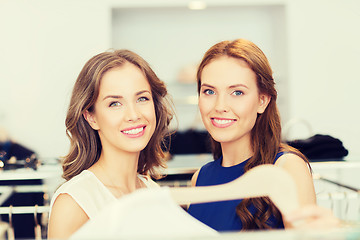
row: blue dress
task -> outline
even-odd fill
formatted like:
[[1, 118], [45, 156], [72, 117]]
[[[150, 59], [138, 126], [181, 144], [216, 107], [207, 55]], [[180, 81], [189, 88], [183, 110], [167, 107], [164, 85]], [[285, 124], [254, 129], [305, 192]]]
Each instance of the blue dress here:
[[[218, 231], [240, 231], [242, 228], [242, 223], [239, 217], [236, 213], [236, 208], [242, 200], [234, 200], [197, 204], [191, 204], [188, 210], [188, 213], [200, 221], [212, 228]], [[224, 167], [221, 165], [222, 161], [222, 156], [218, 159], [208, 163], [201, 168], [197, 179], [196, 186], [207, 186], [227, 183], [236, 179], [244, 174], [244, 167], [248, 160], [236, 165], [229, 167]], [[273, 223], [270, 227], [277, 228], [284, 228], [282, 220], [276, 220], [274, 216], [271, 216], [269, 220]], [[255, 207], [251, 204], [248, 209], [253, 214], [256, 212]], [[284, 154], [284, 152], [279, 152], [276, 156], [274, 163], [280, 156]]]

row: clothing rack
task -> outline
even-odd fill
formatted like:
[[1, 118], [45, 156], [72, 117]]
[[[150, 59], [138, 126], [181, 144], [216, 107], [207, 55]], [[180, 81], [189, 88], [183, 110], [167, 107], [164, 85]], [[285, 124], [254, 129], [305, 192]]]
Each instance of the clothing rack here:
[[339, 191], [341, 192], [333, 192], [323, 193], [317, 194], [317, 199], [320, 200], [345, 200], [360, 199], [360, 194], [358, 193], [350, 193], [345, 191], [343, 192]]
[[352, 186], [349, 186], [349, 185], [338, 182], [325, 177], [319, 174], [314, 174], [313, 177], [314, 180], [318, 180], [317, 179], [321, 180], [337, 185], [337, 186], [345, 188], [351, 190], [355, 192], [360, 193], [360, 189], [356, 188]]
[[[2, 205], [13, 195], [17, 193], [43, 193], [42, 197], [44, 201], [41, 206], [37, 205], [31, 206], [12, 206], [14, 205], [0, 207], [0, 216], [5, 216], [6, 220], [2, 223], [6, 224], [7, 238], [8, 240], [15, 239], [15, 230], [17, 229], [17, 225], [19, 221], [17, 217], [17, 224], [15, 221], [14, 215], [19, 215], [28, 214], [33, 215], [34, 223], [34, 227], [35, 239], [42, 239], [43, 236], [46, 236], [48, 219], [48, 215], [50, 210], [49, 201], [50, 201], [47, 186], [43, 184], [44, 185], [20, 185], [4, 186], [0, 186], [0, 205]], [[26, 219], [30, 218], [28, 216]]]
[[[15, 232], [12, 221], [13, 215], [14, 214], [33, 214], [34, 218], [34, 225], [35, 239], [38, 240], [42, 239], [42, 235], [46, 234], [46, 230], [43, 234], [42, 228], [39, 222], [40, 222], [38, 218], [38, 214], [42, 214], [43, 217], [45, 215], [44, 214], [49, 212], [49, 206], [37, 206], [39, 205], [31, 206], [17, 206], [15, 207], [11, 205], [8, 207], [0, 207], [0, 215], [3, 214], [7, 214], [9, 217], [9, 221], [7, 225], [5, 226], [7, 234], [7, 239], [12, 240], [16, 239], [15, 238]], [[47, 214], [45, 217], [47, 218]]]
[[50, 207], [48, 206], [36, 206], [38, 205], [32, 206], [12, 206], [12, 205], [8, 207], [0, 207], [0, 213], [1, 215], [6, 214], [33, 214], [48, 213], [50, 209]]
[[334, 213], [336, 217], [346, 221], [360, 221], [360, 192], [358, 188], [343, 183], [338, 180], [334, 180], [318, 174], [314, 174], [314, 183], [318, 183], [323, 184], [323, 191], [317, 193], [316, 196], [318, 205], [331, 209]]

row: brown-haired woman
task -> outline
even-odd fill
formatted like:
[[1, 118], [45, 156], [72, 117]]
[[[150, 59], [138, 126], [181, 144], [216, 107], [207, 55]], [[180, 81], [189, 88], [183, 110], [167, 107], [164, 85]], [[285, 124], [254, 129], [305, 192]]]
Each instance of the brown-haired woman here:
[[[309, 163], [305, 156], [295, 149], [281, 142], [281, 129], [279, 112], [276, 103], [277, 95], [270, 65], [264, 53], [253, 43], [244, 39], [238, 39], [234, 41], [225, 41], [215, 44], [205, 53], [197, 73], [199, 100], [199, 109], [205, 126], [211, 136], [214, 160], [204, 166], [195, 173], [192, 180], [192, 184], [198, 186], [216, 185], [229, 182], [241, 176], [245, 172], [256, 166], [263, 164], [274, 164], [281, 167], [293, 176], [296, 183], [300, 206], [316, 203], [315, 194]], [[228, 231], [261, 229], [284, 228], [284, 223], [280, 213], [268, 197], [241, 200], [190, 205], [188, 212], [202, 222], [219, 231]]]
[[167, 96], [167, 91], [165, 85], [156, 75], [145, 60], [133, 52], [126, 50], [118, 50], [101, 53], [91, 58], [84, 66], [75, 83], [66, 119], [67, 134], [71, 142], [70, 151], [63, 161], [63, 176], [67, 181], [57, 191], [52, 199], [48, 238], [67, 238], [78, 229], [89, 219], [95, 216], [102, 208], [118, 198], [139, 188], [150, 187], [157, 187], [156, 183], [152, 181], [151, 177], [158, 177], [157, 169], [165, 166], [163, 162], [164, 156], [161, 146], [164, 137], [169, 131], [168, 127], [173, 115]]

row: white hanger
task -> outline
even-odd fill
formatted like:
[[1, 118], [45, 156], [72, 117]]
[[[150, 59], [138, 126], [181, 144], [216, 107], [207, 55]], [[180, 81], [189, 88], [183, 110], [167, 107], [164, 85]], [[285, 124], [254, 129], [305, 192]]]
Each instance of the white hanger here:
[[270, 164], [265, 164], [253, 168], [237, 179], [228, 183], [214, 186], [194, 187], [186, 187], [170, 188], [171, 195], [176, 202], [181, 205], [189, 204], [231, 200], [254, 197], [259, 197], [268, 196], [278, 208], [282, 214], [286, 214], [299, 208], [299, 204], [297, 194], [297, 189], [294, 181], [290, 174], [281, 168]]

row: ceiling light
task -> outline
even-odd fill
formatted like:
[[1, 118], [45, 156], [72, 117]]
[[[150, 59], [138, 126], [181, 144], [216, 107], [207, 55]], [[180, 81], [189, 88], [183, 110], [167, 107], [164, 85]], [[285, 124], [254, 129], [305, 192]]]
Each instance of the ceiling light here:
[[192, 10], [201, 10], [206, 8], [207, 6], [205, 2], [203, 1], [190, 1], [188, 5], [188, 8]]

